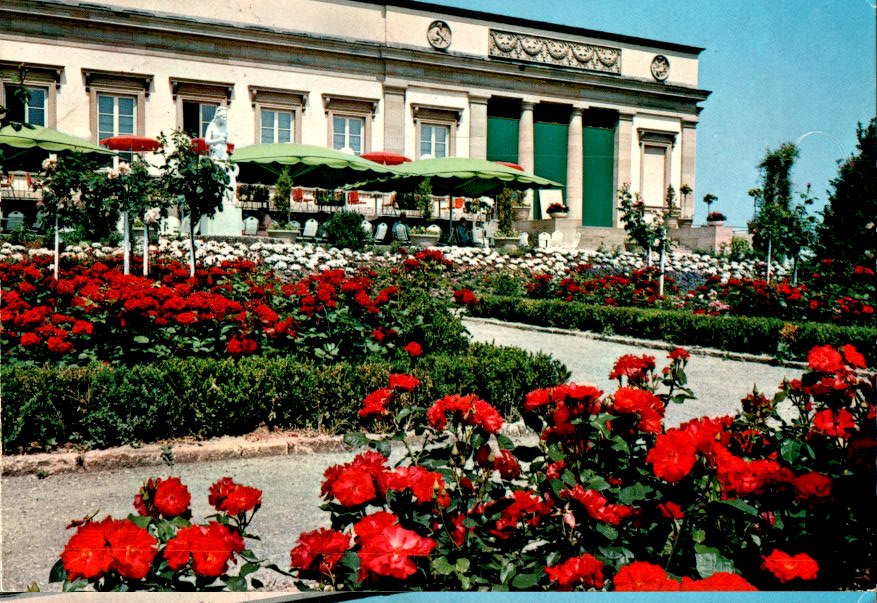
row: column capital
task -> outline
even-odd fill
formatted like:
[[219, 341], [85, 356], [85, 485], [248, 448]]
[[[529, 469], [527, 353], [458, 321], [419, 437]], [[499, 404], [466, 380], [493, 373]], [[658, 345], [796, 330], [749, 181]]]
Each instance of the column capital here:
[[488, 94], [469, 94], [468, 99], [470, 104], [485, 104], [489, 101], [490, 95]]
[[634, 120], [633, 119], [635, 114], [633, 113], [623, 112], [619, 112], [619, 120], [630, 121]]
[[383, 88], [384, 92], [390, 94], [404, 95], [407, 90], [407, 85], [399, 84], [390, 84], [384, 83]]
[[697, 127], [698, 123], [698, 120], [682, 119], [681, 124], [683, 128], [689, 128], [693, 129]]
[[532, 100], [524, 99], [521, 102], [521, 108], [522, 112], [525, 111], [531, 111], [533, 110], [536, 103]]
[[577, 105], [573, 105], [571, 108], [571, 117], [580, 116], [581, 116], [586, 107], [581, 106]]

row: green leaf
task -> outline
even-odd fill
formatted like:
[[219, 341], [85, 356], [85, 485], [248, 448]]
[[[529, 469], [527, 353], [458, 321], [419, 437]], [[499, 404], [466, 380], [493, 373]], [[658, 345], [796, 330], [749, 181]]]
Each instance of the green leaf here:
[[515, 448], [513, 441], [508, 437], [501, 434], [496, 434], [496, 438], [498, 445], [501, 449], [510, 450]]
[[609, 540], [615, 540], [618, 536], [618, 530], [614, 527], [610, 525], [599, 522], [595, 525], [595, 529], [602, 534]]
[[353, 448], [360, 448], [369, 444], [369, 440], [366, 435], [360, 432], [349, 432], [344, 435], [343, 440], [344, 444]]
[[244, 578], [250, 574], [259, 570], [260, 567], [259, 564], [253, 563], [245, 563], [241, 568], [239, 573], [239, 577]]
[[385, 440], [379, 440], [373, 443], [376, 450], [386, 457], [390, 456], [392, 451], [392, 447], [390, 442]]
[[456, 561], [455, 567], [457, 571], [461, 573], [467, 572], [470, 566], [470, 561], [466, 558], [461, 558]]
[[513, 574], [515, 569], [514, 563], [510, 561], [506, 561], [502, 566], [499, 576], [500, 582], [505, 585]]
[[717, 501], [718, 504], [723, 504], [737, 509], [749, 515], [756, 516], [758, 515], [758, 510], [751, 505], [739, 499], [728, 499], [726, 500]]
[[62, 582], [67, 580], [68, 575], [64, 567], [63, 562], [60, 558], [52, 567], [50, 571], [49, 578], [49, 582]]
[[139, 515], [129, 514], [128, 519], [141, 528], [146, 528], [152, 519], [149, 515], [145, 516]]
[[695, 548], [696, 568], [701, 578], [707, 578], [717, 572], [724, 572], [735, 573], [735, 569], [732, 562], [720, 554], [718, 549], [700, 544], [696, 544]]
[[525, 590], [534, 587], [538, 582], [540, 578], [540, 574], [517, 574], [512, 582], [512, 586], [518, 589]]
[[148, 344], [150, 340], [147, 336], [142, 335], [138, 335], [133, 338], [133, 342], [140, 344]]
[[455, 571], [455, 566], [452, 566], [448, 561], [446, 557], [442, 556], [437, 558], [433, 560], [431, 565], [433, 570], [440, 575], [449, 575]]
[[633, 485], [622, 489], [619, 493], [618, 500], [625, 505], [630, 505], [637, 501], [644, 500], [653, 489], [640, 483], [637, 483]]
[[514, 448], [514, 456], [519, 460], [523, 462], [530, 462], [539, 457], [542, 456], [542, 452], [538, 447], [530, 446], [525, 446], [519, 445]]
[[781, 457], [790, 464], [793, 464], [800, 458], [804, 445], [801, 441], [793, 439], [787, 439], [782, 442], [779, 450]]
[[245, 578], [241, 577], [229, 577], [227, 583], [230, 591], [237, 592], [243, 592], [247, 590], [247, 583]]

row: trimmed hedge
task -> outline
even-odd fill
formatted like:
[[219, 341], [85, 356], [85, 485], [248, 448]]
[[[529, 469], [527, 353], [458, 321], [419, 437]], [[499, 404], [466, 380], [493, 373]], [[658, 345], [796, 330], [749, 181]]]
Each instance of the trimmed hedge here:
[[[2, 409], [3, 443], [5, 452], [47, 450], [70, 443], [95, 448], [192, 436], [200, 439], [248, 433], [263, 425], [272, 428], [311, 428], [339, 434], [358, 425], [357, 413], [366, 394], [386, 385], [389, 372], [404, 372], [407, 365], [385, 361], [327, 364], [284, 357], [249, 357], [236, 360], [185, 358], [127, 367], [95, 365], [83, 368], [2, 367], [3, 400]], [[507, 417], [514, 416], [527, 391], [564, 382], [570, 374], [564, 365], [550, 356], [484, 344], [472, 344], [464, 354], [426, 356], [420, 358], [413, 373], [423, 382], [413, 395], [423, 405], [450, 393], [475, 393], [489, 401]]]
[[559, 300], [536, 300], [497, 296], [484, 296], [469, 312], [471, 316], [486, 317], [537, 325], [632, 336], [666, 341], [681, 345], [696, 345], [740, 352], [773, 354], [784, 353], [802, 357], [814, 346], [827, 344], [840, 345], [851, 343], [872, 362], [877, 358], [877, 327], [840, 326], [824, 323], [790, 323], [774, 318], [727, 316], [719, 317], [693, 314], [687, 311], [625, 307], [602, 306]]

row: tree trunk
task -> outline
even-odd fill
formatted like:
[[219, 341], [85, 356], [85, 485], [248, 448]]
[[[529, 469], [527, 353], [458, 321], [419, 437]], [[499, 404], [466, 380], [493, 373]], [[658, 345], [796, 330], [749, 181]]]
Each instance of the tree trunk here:
[[767, 255], [766, 278], [766, 281], [769, 285], [771, 274], [771, 261], [772, 243], [772, 239], [769, 237]]
[[797, 284], [798, 268], [799, 258], [799, 254], [796, 254], [794, 258], [793, 265], [793, 285], [796, 286]]
[[647, 267], [651, 269], [652, 263], [652, 261], [651, 246], [647, 246], [646, 250], [647, 258]]
[[665, 244], [662, 240], [659, 250], [659, 296], [663, 297], [664, 293], [664, 278], [665, 256]]
[[194, 231], [195, 227], [193, 219], [193, 214], [190, 214], [190, 270], [190, 277], [195, 277], [195, 248]]
[[123, 274], [128, 275], [130, 272], [130, 233], [128, 215], [128, 211], [123, 211]]
[[56, 209], [54, 232], [54, 279], [57, 281], [59, 278], [59, 220], [57, 211]]

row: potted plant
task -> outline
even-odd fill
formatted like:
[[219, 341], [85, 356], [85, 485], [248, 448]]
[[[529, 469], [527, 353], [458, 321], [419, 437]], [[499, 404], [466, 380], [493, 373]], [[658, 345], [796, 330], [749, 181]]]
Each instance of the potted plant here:
[[495, 205], [497, 221], [497, 230], [493, 237], [495, 247], [503, 249], [509, 249], [518, 247], [519, 235], [513, 228], [515, 213], [513, 205], [516, 193], [508, 188], [504, 188], [501, 193], [497, 196]]
[[709, 213], [706, 218], [707, 224], [711, 226], [722, 226], [725, 220], [726, 220], [726, 216], [720, 212], [715, 211]]
[[679, 224], [679, 209], [675, 204], [676, 195], [674, 187], [671, 184], [667, 189], [665, 196], [664, 218], [667, 228], [678, 228]]
[[411, 243], [420, 247], [425, 248], [433, 247], [437, 245], [441, 235], [441, 228], [436, 225], [431, 225], [427, 227], [418, 226], [411, 229], [410, 236]]
[[564, 204], [557, 202], [550, 204], [546, 211], [552, 219], [560, 219], [568, 217], [569, 213], [569, 208]]

